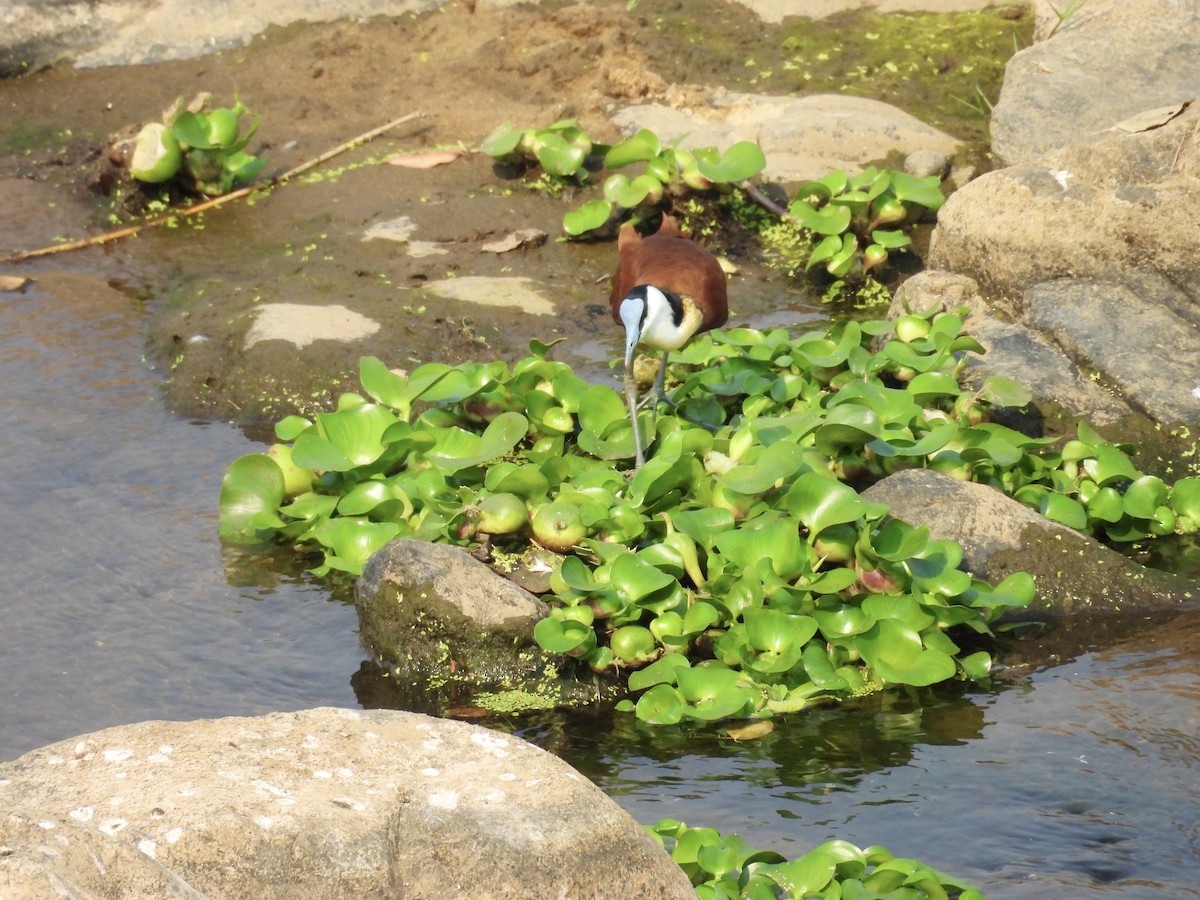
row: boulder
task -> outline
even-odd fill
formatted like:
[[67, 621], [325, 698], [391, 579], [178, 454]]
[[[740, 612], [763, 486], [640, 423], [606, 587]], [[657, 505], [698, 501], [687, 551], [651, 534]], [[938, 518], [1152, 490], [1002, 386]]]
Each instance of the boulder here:
[[1060, 22], [1055, 10], [1063, 11], [1072, 4], [1040, 0], [1036, 5], [1039, 41], [1014, 55], [1007, 65], [1003, 88], [992, 113], [992, 150], [1000, 167], [1031, 163], [1056, 150], [1085, 139], [1147, 109], [1181, 103], [1200, 94], [1200, 73], [1195, 64], [1195, 50], [1200, 30], [1200, 11], [1194, 3], [1160, 0], [1130, 3], [1125, 0], [1087, 0]]
[[908, 311], [920, 312], [935, 308], [946, 312], [966, 307], [965, 329], [984, 346], [985, 354], [969, 354], [963, 383], [977, 387], [987, 376], [996, 375], [1010, 378], [1025, 386], [1033, 395], [1034, 402], [1056, 432], [1073, 432], [1075, 421], [1084, 420], [1108, 433], [1108, 425], [1123, 431], [1122, 425], [1135, 417], [1133, 409], [1093, 379], [1085, 375], [1060, 346], [1032, 327], [1012, 321], [985, 301], [974, 278], [940, 270], [925, 270], [904, 282], [894, 296], [889, 316], [894, 318]]
[[[1200, 244], [1200, 210], [1192, 199], [1190, 187], [1200, 169], [1200, 103], [1188, 103], [1138, 124], [1136, 130], [1114, 129], [1081, 140], [1038, 161], [988, 173], [953, 194], [939, 212], [929, 254], [930, 265], [974, 280], [991, 308], [1006, 313], [1016, 325], [1034, 329], [1070, 360], [1075, 394], [1082, 379], [1095, 378], [1129, 408], [1163, 425], [1200, 425], [1200, 356], [1195, 349], [1195, 330], [1200, 324], [1200, 267], [1191, 248]], [[1120, 417], [1115, 407], [1102, 413]]]
[[548, 660], [533, 639], [533, 626], [549, 612], [545, 603], [456, 547], [409, 539], [397, 539], [370, 557], [354, 590], [362, 640], [379, 657], [419, 680], [452, 679], [483, 685], [501, 685], [540, 675]]
[[1031, 286], [1059, 278], [1084, 278], [1121, 282], [1130, 271], [1154, 271], [1176, 286], [1192, 321], [1200, 321], [1200, 280], [1192, 247], [1200, 244], [1200, 214], [1188, 186], [1200, 170], [1200, 142], [1195, 139], [1200, 123], [1200, 105], [1190, 104], [1162, 126], [1133, 133], [1112, 130], [1038, 161], [987, 173], [955, 192], [941, 208], [931, 242], [928, 264], [974, 277], [986, 293], [1014, 302]]
[[257, 717], [124, 725], [44, 747], [0, 766], [0, 808], [4, 809], [0, 858], [0, 897], [249, 897], [286, 900], [380, 897], [439, 898], [603, 897], [695, 898], [688, 878], [630, 816], [566, 763], [520, 739], [462, 723], [393, 711], [357, 711], [325, 708]]
[[801, 181], [819, 178], [836, 168], [856, 172], [897, 152], [906, 156], [921, 151], [932, 151], [949, 158], [960, 148], [958, 140], [885, 102], [844, 95], [818, 95], [796, 98], [728, 92], [714, 95], [706, 105], [684, 111], [656, 103], [626, 107], [613, 116], [613, 123], [627, 135], [646, 127], [658, 135], [664, 145], [677, 143], [687, 149], [714, 145], [723, 149], [740, 140], [757, 141], [767, 160], [764, 176], [784, 181]]
[[1029, 611], [1038, 616], [1057, 617], [1103, 614], [1138, 615], [1159, 612], [1178, 612], [1196, 608], [1200, 599], [1200, 584], [1182, 577], [1144, 567], [1068, 527], [1055, 522], [986, 485], [962, 482], [927, 469], [910, 469], [889, 476], [863, 492], [865, 499], [887, 505], [892, 515], [912, 525], [928, 527], [932, 537], [956, 541], [964, 548], [963, 566], [976, 577], [994, 583], [1016, 572], [1030, 572], [1037, 582], [1037, 596]]

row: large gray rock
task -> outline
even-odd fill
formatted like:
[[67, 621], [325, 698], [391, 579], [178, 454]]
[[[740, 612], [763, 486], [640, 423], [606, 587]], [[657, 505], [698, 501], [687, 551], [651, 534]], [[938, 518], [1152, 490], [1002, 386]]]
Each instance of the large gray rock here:
[[1145, 568], [1072, 529], [1042, 517], [1037, 512], [987, 486], [962, 482], [926, 469], [911, 469], [891, 475], [864, 492], [865, 499], [887, 505], [893, 516], [916, 526], [927, 526], [934, 538], [954, 540], [964, 547], [964, 567], [976, 577], [995, 583], [1016, 572], [1028, 572], [1036, 578], [1037, 592], [1032, 613], [1068, 617], [1084, 614], [1135, 614], [1193, 609], [1200, 603], [1200, 584], [1171, 574]]
[[[1058, 17], [1047, 11], [1048, 2], [1041, 0], [1038, 19], [1042, 36], [1054, 28], [1053, 35], [1017, 53], [1008, 63], [1003, 88], [992, 115], [992, 146], [997, 161], [1003, 166], [1029, 163], [1147, 109], [1181, 102], [1200, 95], [1200, 69], [1196, 64], [1196, 48], [1200, 38], [1200, 5], [1176, 0], [1087, 0], [1059, 25]], [[1062, 11], [1068, 3], [1054, 3]]]
[[1200, 125], [1200, 104], [1196, 102], [1159, 127], [1132, 133], [1109, 131], [1034, 163], [989, 172], [955, 192], [940, 210], [929, 253], [929, 265], [973, 276], [986, 293], [1009, 299], [1038, 283], [1058, 278], [1090, 278], [1121, 282], [1130, 271], [1154, 271], [1174, 283], [1193, 306], [1200, 304], [1200, 265], [1192, 248], [1200, 244], [1200, 211], [1188, 186], [1200, 168], [1200, 142], [1194, 138]]
[[885, 102], [842, 95], [816, 95], [800, 98], [732, 93], [714, 95], [708, 105], [683, 111], [656, 103], [628, 107], [613, 115], [613, 124], [629, 135], [644, 127], [652, 131], [666, 144], [677, 144], [688, 149], [715, 145], [723, 149], [740, 140], [757, 141], [767, 160], [766, 177], [787, 181], [818, 179], [833, 169], [860, 170], [896, 152], [906, 155], [919, 151], [934, 151], [948, 157], [958, 150], [958, 140]]
[[1200, 424], [1200, 347], [1195, 324], [1171, 311], [1170, 306], [1179, 293], [1167, 284], [1139, 278], [1131, 285], [1076, 279], [1042, 283], [1026, 292], [1026, 321], [1041, 332], [1054, 334], [1059, 345], [1076, 361], [1102, 373], [1109, 382], [1117, 384], [1129, 403], [1158, 422]]
[[589, 898], [594, 897], [695, 898], [689, 881], [659, 846], [614, 802], [558, 758], [514, 737], [475, 726], [403, 712], [317, 709], [260, 717], [125, 725], [48, 746], [0, 766], [0, 895], [9, 900], [49, 897], [253, 897], [259, 900], [333, 900], [337, 898]]
[[456, 547], [402, 538], [389, 543], [369, 559], [355, 589], [362, 641], [382, 659], [417, 677], [452, 678], [491, 685], [540, 676], [547, 660], [533, 638], [533, 626], [549, 612], [542, 601]]
[[[966, 308], [965, 329], [980, 342], [986, 352], [982, 355], [970, 354], [963, 381], [976, 388], [986, 377], [993, 375], [1008, 377], [1025, 386], [1044, 415], [1053, 418], [1057, 412], [1073, 421], [1084, 420], [1101, 428], [1126, 422], [1135, 415], [1131, 407], [1084, 373], [1060, 346], [1032, 327], [1010, 320], [1005, 311], [997, 310], [985, 301], [976, 282], [970, 277], [935, 269], [921, 272], [904, 282], [896, 292], [888, 316], [895, 317], [907, 311], [919, 312], [934, 309], [949, 311]], [[1071, 431], [1074, 427], [1068, 423], [1063, 430]]]
[[1163, 122], [1161, 116], [1140, 123], [1134, 131], [1117, 129], [1076, 142], [1040, 161], [988, 173], [955, 193], [940, 211], [928, 258], [932, 266], [975, 279], [990, 305], [1006, 310], [1015, 321], [1044, 334], [1074, 362], [1092, 371], [1129, 406], [1163, 424], [1200, 424], [1200, 359], [1194, 337], [1200, 322], [1200, 266], [1193, 248], [1200, 245], [1200, 212], [1189, 186], [1200, 169], [1200, 104], [1191, 103]]

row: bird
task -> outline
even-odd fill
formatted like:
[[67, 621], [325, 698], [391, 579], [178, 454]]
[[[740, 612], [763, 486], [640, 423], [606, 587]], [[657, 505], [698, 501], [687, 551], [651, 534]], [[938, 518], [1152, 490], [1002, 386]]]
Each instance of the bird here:
[[675, 218], [665, 214], [656, 233], [643, 238], [631, 223], [625, 223], [618, 235], [618, 266], [613, 276], [610, 304], [614, 321], [625, 329], [624, 388], [632, 426], [635, 449], [635, 471], [645, 463], [637, 417], [637, 387], [633, 366], [635, 352], [639, 344], [663, 351], [654, 387], [646, 399], [655, 408], [663, 393], [668, 353], [682, 347], [696, 335], [724, 325], [729, 317], [726, 276], [715, 256], [681, 231]]

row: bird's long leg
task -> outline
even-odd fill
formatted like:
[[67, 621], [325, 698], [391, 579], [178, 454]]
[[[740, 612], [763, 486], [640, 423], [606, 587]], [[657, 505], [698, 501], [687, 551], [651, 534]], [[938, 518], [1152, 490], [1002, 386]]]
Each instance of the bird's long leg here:
[[625, 371], [625, 394], [629, 411], [635, 450], [635, 471], [645, 464], [645, 457], [642, 449], [638, 419], [637, 384], [632, 365], [627, 365]]
[[652, 412], [656, 415], [659, 402], [665, 403], [672, 411], [676, 415], [691, 423], [713, 432], [717, 431], [719, 427], [695, 417], [680, 408], [678, 404], [665, 392], [665, 375], [667, 364], [668, 351], [663, 351], [660, 363], [660, 368], [653, 387], [643, 398], [639, 404], [639, 408], [650, 405]]
[[673, 408], [677, 405], [665, 393], [665, 375], [667, 364], [668, 351], [664, 350], [660, 358], [659, 369], [652, 387], [643, 398], [639, 404], [639, 408], [649, 406], [653, 414], [657, 416], [657, 409], [659, 401], [665, 401]]

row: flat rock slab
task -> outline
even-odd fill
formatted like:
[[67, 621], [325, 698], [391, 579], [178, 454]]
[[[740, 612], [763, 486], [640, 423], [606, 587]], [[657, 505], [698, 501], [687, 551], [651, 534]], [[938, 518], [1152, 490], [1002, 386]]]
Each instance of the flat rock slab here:
[[[1038, 330], [1055, 335], [1055, 339], [1074, 359], [1096, 368], [1121, 385], [1122, 393], [1132, 404], [1160, 423], [1200, 425], [1200, 350], [1196, 338], [1196, 326], [1172, 312], [1154, 287], [1143, 285], [1140, 291], [1126, 285], [1080, 279], [1064, 280], [1035, 285], [1026, 295], [1027, 321]], [[1114, 340], [1114, 326], [1119, 328], [1120, 340]]]
[[299, 350], [318, 340], [356, 341], [375, 334], [381, 326], [378, 322], [339, 304], [320, 306], [308, 304], [270, 303], [257, 307], [255, 320], [245, 336], [243, 349], [248, 350], [260, 342], [271, 340], [281, 340], [291, 343]]
[[463, 276], [431, 282], [425, 286], [429, 292], [445, 298], [492, 307], [508, 307], [530, 315], [554, 315], [556, 306], [539, 289], [538, 282], [526, 277]]
[[919, 151], [934, 151], [951, 157], [959, 147], [958, 140], [889, 104], [869, 99], [839, 95], [816, 95], [800, 98], [732, 93], [714, 97], [707, 106], [684, 111], [655, 103], [627, 107], [612, 116], [615, 125], [629, 135], [644, 127], [654, 131], [665, 145], [676, 143], [687, 149], [715, 145], [723, 149], [740, 140], [758, 141], [768, 162], [763, 175], [783, 181], [801, 181], [819, 178], [833, 169], [857, 171], [894, 153], [905, 155]]
[[0, 767], [1, 823], [0, 896], [9, 897], [249, 897], [286, 900], [380, 897], [446, 898], [608, 897], [617, 872], [623, 895], [642, 898], [695, 898], [688, 879], [641, 827], [602, 792], [561, 760], [519, 739], [471, 725], [404, 712], [316, 709], [257, 717], [178, 722], [148, 722], [112, 728], [36, 750]]

